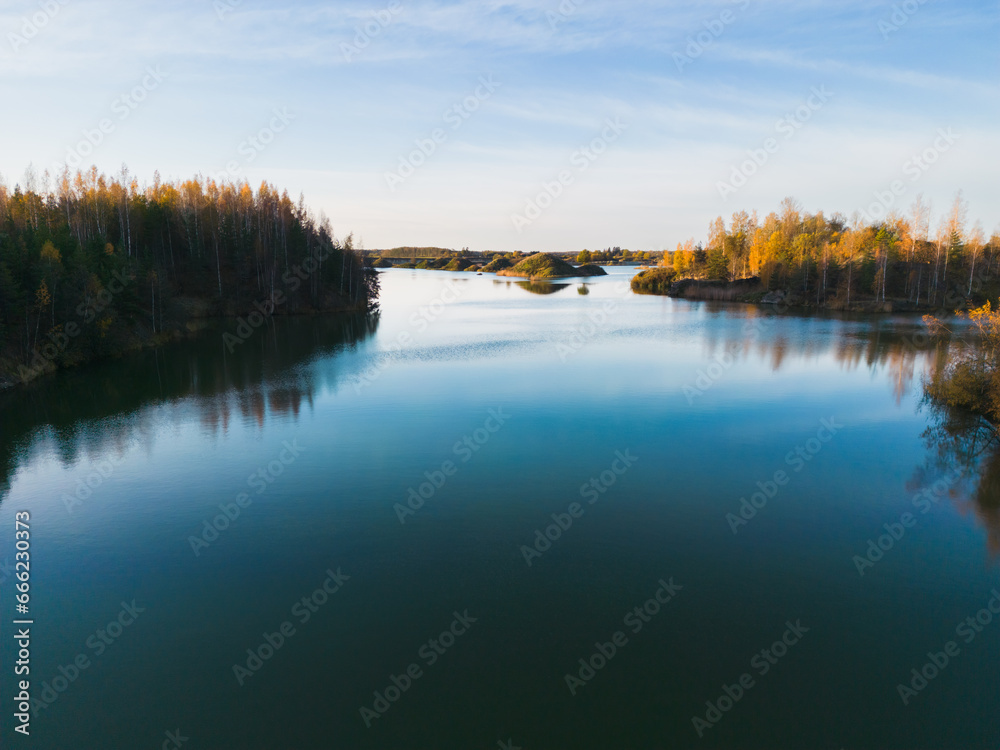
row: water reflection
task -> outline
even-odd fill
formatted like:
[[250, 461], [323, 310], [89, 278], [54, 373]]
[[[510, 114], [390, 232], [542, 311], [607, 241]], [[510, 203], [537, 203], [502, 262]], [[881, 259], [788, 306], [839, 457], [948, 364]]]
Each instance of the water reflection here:
[[[42, 443], [48, 440], [63, 466], [70, 466], [85, 456], [120, 455], [134, 442], [148, 443], [161, 426], [178, 418], [178, 410], [164, 407], [183, 401], [194, 410], [203, 429], [209, 433], [225, 432], [234, 419], [261, 426], [270, 418], [297, 418], [303, 408], [309, 408], [319, 388], [334, 387], [348, 375], [341, 360], [328, 355], [359, 346], [376, 332], [379, 315], [345, 315], [274, 319], [240, 344], [225, 346], [221, 333], [232, 332], [232, 324], [210, 324], [191, 339], [78, 370], [64, 372], [21, 389], [0, 395], [0, 499], [6, 494], [13, 471]], [[306, 367], [310, 362], [326, 357], [323, 368]]]
[[961, 476], [959, 481], [949, 483], [948, 495], [961, 510], [971, 511], [986, 531], [988, 548], [992, 558], [1000, 554], [1000, 435], [996, 426], [979, 416], [937, 403], [926, 397], [924, 402], [930, 412], [931, 423], [923, 435], [930, 453], [926, 463], [915, 471], [908, 489], [915, 490], [928, 486], [940, 476]]
[[521, 281], [516, 283], [517, 286], [533, 294], [540, 295], [550, 295], [562, 291], [571, 285], [563, 283], [555, 283], [543, 281]]
[[[931, 376], [956, 351], [970, 344], [960, 335], [946, 339], [932, 339], [921, 321], [914, 318], [883, 320], [860, 317], [814, 316], [812, 326], [802, 326], [803, 316], [785, 316], [772, 313], [762, 308], [747, 308], [736, 326], [705, 326], [704, 354], [707, 359], [733, 358], [737, 362], [755, 359], [768, 363], [772, 371], [778, 372], [789, 358], [793, 361], [815, 361], [822, 357], [830, 357], [847, 373], [863, 367], [869, 371], [884, 370], [891, 383], [897, 405], [909, 394], [918, 375]], [[711, 303], [705, 303], [708, 312], [733, 311]]]

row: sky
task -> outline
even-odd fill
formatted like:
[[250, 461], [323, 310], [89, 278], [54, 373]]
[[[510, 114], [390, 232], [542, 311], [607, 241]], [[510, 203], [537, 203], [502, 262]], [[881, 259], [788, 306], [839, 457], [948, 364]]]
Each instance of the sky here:
[[352, 233], [369, 249], [417, 245], [488, 251], [573, 251], [618, 246], [636, 250], [669, 250], [689, 237], [703, 241], [713, 218], [748, 209], [766, 215], [791, 195], [809, 212], [880, 215], [890, 208], [905, 212], [919, 193], [932, 202], [935, 225], [963, 189], [971, 223], [979, 219], [988, 235], [1000, 227], [1000, 3], [967, 1], [737, 0], [686, 2], [631, 0], [356, 0], [280, 3], [269, 0], [0, 1], [0, 90], [5, 105], [0, 123], [0, 173], [10, 186], [24, 182], [25, 169], [58, 172], [65, 165], [118, 173], [124, 163], [141, 182], [203, 176], [259, 184], [265, 180], [329, 217], [339, 237]]

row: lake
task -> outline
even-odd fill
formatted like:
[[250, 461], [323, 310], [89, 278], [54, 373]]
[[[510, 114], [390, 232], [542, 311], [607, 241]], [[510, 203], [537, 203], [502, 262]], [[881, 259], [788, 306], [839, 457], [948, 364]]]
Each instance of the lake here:
[[[1000, 614], [997, 495], [983, 479], [992, 465], [972, 458], [964, 464], [923, 398], [921, 379], [942, 353], [926, 343], [919, 318], [793, 315], [749, 307], [631, 295], [632, 268], [610, 268], [608, 277], [544, 285], [468, 274], [393, 269], [383, 273], [380, 316], [276, 319], [237, 344], [222, 337], [235, 323], [212, 324], [191, 339], [64, 374], [0, 397], [0, 552], [5, 632], [11, 633], [15, 512], [31, 512], [31, 695], [37, 701], [30, 742], [34, 748], [525, 748], [995, 748], [1000, 740]], [[3, 736], [13, 745], [15, 643], [3, 641]]]

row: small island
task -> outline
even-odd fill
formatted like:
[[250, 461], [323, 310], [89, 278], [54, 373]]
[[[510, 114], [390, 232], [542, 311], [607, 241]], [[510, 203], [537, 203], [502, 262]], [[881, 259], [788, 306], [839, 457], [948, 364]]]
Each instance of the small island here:
[[522, 260], [515, 265], [497, 270], [497, 275], [535, 279], [552, 279], [603, 276], [608, 274], [600, 266], [593, 264], [588, 264], [576, 267], [565, 261], [548, 253], [538, 253]]
[[524, 278], [573, 278], [606, 275], [602, 266], [634, 266], [642, 263], [659, 262], [664, 254], [657, 252], [633, 252], [618, 246], [596, 251], [584, 250], [578, 253], [538, 253], [527, 257], [523, 251], [511, 251], [503, 253], [487, 251], [472, 251], [466, 246], [459, 251], [435, 246], [407, 247], [369, 251], [365, 259], [366, 265], [376, 269], [400, 268], [405, 269], [452, 271], [475, 273], [498, 273], [505, 270], [509, 271], [522, 262], [540, 256], [539, 260], [524, 267], [523, 272], [503, 274]]

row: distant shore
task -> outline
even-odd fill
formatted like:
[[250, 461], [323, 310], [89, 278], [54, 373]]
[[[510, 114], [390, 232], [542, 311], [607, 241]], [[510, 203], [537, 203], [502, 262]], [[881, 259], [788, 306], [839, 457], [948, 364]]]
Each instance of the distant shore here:
[[603, 276], [608, 273], [596, 263], [586, 263], [576, 266], [557, 256], [547, 253], [537, 253], [527, 257], [513, 255], [495, 256], [487, 263], [480, 265], [468, 257], [446, 257], [394, 264], [388, 258], [380, 258], [372, 264], [377, 268], [388, 268], [392, 267], [479, 273], [494, 273], [500, 276], [520, 278], [530, 280], [551, 280]]
[[[787, 289], [767, 289], [758, 277], [728, 281], [707, 280], [688, 278], [676, 279], [665, 274], [663, 269], [647, 269], [633, 278], [632, 287], [637, 294], [648, 294], [695, 301], [709, 301], [732, 302], [799, 310], [823, 310], [868, 313], [941, 313], [942, 305], [897, 298], [879, 299], [872, 296], [855, 296], [849, 300], [844, 294], [830, 295], [817, 299], [814, 292], [807, 294]], [[953, 294], [946, 298], [943, 308], [950, 311], [962, 307], [966, 301], [961, 295]]]

